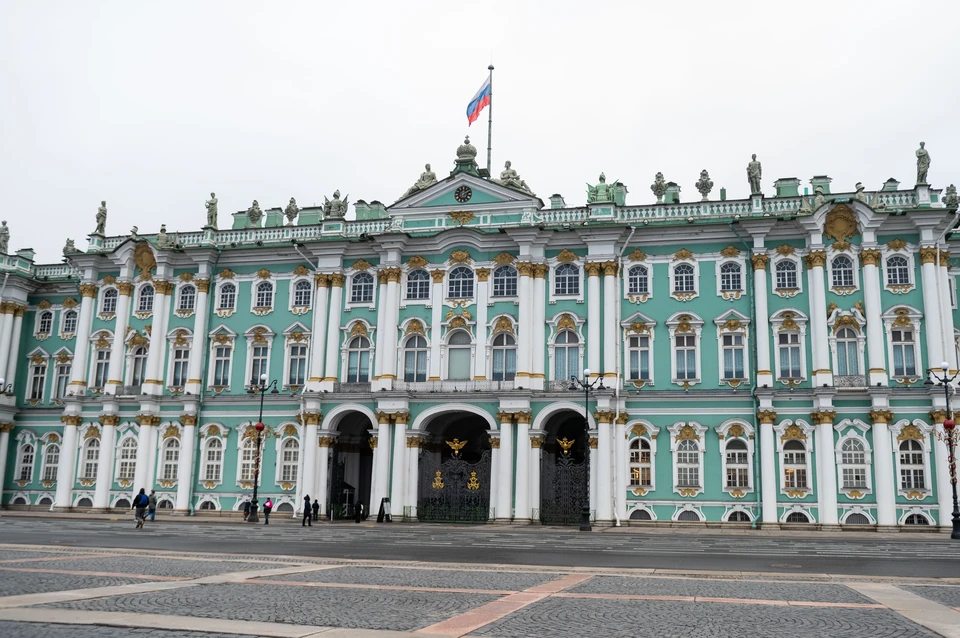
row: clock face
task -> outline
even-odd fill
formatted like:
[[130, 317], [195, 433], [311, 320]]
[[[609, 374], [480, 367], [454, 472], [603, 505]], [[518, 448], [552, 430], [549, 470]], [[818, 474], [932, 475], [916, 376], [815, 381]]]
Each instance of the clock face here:
[[466, 203], [471, 199], [472, 195], [472, 191], [469, 186], [463, 185], [456, 189], [455, 194], [455, 198], [457, 202], [462, 203]]

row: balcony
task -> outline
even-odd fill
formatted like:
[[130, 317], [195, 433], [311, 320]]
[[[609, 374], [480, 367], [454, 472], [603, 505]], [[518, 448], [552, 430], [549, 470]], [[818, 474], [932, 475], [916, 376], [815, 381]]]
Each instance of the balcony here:
[[441, 380], [439, 381], [427, 381], [419, 382], [397, 381], [393, 384], [394, 389], [411, 392], [426, 393], [474, 392], [514, 390], [514, 381], [472, 380]]

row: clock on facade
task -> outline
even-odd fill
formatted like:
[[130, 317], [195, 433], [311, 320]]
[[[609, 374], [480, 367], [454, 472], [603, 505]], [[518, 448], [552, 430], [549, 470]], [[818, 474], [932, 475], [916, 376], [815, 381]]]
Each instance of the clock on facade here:
[[469, 186], [463, 185], [456, 189], [454, 196], [457, 202], [462, 203], [466, 203], [471, 199], [472, 195], [472, 191]]

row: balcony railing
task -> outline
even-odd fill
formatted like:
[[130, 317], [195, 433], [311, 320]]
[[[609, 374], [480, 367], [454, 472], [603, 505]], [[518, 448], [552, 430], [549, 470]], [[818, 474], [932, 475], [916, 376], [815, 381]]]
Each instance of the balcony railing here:
[[439, 381], [428, 381], [418, 382], [398, 381], [394, 383], [394, 388], [400, 390], [425, 393], [430, 392], [474, 392], [508, 390], [514, 389], [514, 381], [472, 380], [443, 380]]
[[865, 375], [834, 375], [834, 386], [840, 388], [867, 388], [867, 380]]
[[334, 382], [334, 392], [341, 393], [353, 393], [357, 394], [364, 393], [369, 393], [371, 390], [371, 384], [368, 382], [355, 382], [351, 383], [347, 382]]
[[116, 396], [139, 396], [141, 393], [142, 385], [123, 385], [117, 387], [116, 392]]

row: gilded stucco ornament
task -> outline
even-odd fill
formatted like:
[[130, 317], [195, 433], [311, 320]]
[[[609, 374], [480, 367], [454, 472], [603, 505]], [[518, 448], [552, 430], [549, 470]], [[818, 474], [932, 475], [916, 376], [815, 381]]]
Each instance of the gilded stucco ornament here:
[[907, 246], [907, 242], [899, 238], [897, 238], [887, 243], [888, 248], [893, 251], [902, 251]]
[[684, 248], [677, 251], [674, 255], [674, 261], [681, 261], [686, 260], [693, 261], [693, 253], [689, 250]]
[[575, 330], [576, 325], [574, 318], [569, 314], [563, 314], [559, 319], [557, 323], [557, 331], [567, 329]]
[[516, 189], [528, 194], [535, 195], [528, 186], [524, 180], [520, 179], [519, 175], [516, 170], [512, 169], [512, 165], [510, 161], [506, 161], [504, 169], [500, 174], [499, 180], [492, 180], [501, 185]]
[[948, 208], [957, 208], [960, 204], [960, 197], [958, 197], [957, 189], [954, 184], [950, 184], [945, 191], [943, 199], [944, 205]]
[[925, 149], [925, 142], [921, 141], [919, 149], [915, 153], [917, 160], [917, 184], [927, 184], [928, 171], [931, 163], [930, 153]]
[[151, 271], [156, 268], [157, 264], [152, 250], [148, 243], [144, 241], [137, 244], [134, 251], [134, 263], [141, 271], [141, 279], [149, 279]]
[[852, 210], [844, 204], [838, 204], [827, 214], [824, 226], [824, 233], [828, 238], [832, 238], [837, 242], [842, 242], [853, 237], [858, 233], [857, 222], [856, 218]]
[[635, 249], [634, 251], [630, 253], [627, 257], [628, 260], [634, 262], [639, 261], [643, 261], [647, 259], [647, 254], [639, 249]]
[[296, 202], [295, 198], [291, 197], [288, 204], [284, 209], [284, 213], [288, 221], [287, 225], [291, 226], [295, 225], [295, 221], [300, 211], [300, 209]]
[[782, 256], [789, 256], [794, 254], [796, 249], [794, 247], [787, 244], [784, 244], [777, 247], [776, 250], [777, 253]]
[[705, 169], [701, 171], [699, 180], [696, 182], [695, 186], [702, 197], [701, 201], [708, 201], [710, 193], [715, 183], [710, 178], [707, 170]]
[[741, 252], [739, 249], [732, 245], [729, 245], [720, 252], [721, 256], [728, 258], [733, 258], [739, 256]]
[[450, 263], [468, 263], [471, 259], [470, 255], [466, 250], [459, 249], [452, 252], [450, 256]]
[[401, 198], [402, 199], [420, 191], [424, 190], [437, 183], [437, 178], [435, 173], [431, 169], [431, 165], [427, 163], [424, 171], [416, 182], [404, 194]]
[[762, 168], [761, 164], [757, 159], [757, 155], [753, 153], [751, 162], [749, 162], [746, 170], [751, 192], [751, 195], [755, 195], [762, 194], [761, 187]]
[[342, 219], [345, 215], [347, 211], [349, 202], [349, 195], [341, 201], [340, 196], [340, 190], [335, 190], [332, 201], [324, 197], [323, 214], [324, 219]]
[[577, 255], [565, 247], [556, 257], [557, 261], [561, 263], [569, 263], [578, 259]]
[[247, 211], [247, 216], [250, 224], [255, 225], [259, 222], [263, 215], [262, 211], [259, 204], [257, 200], [253, 200], [251, 207]]
[[663, 198], [666, 191], [666, 183], [663, 175], [661, 172], [657, 172], [655, 176], [655, 180], [650, 188], [656, 198], [656, 203], [663, 203]]

